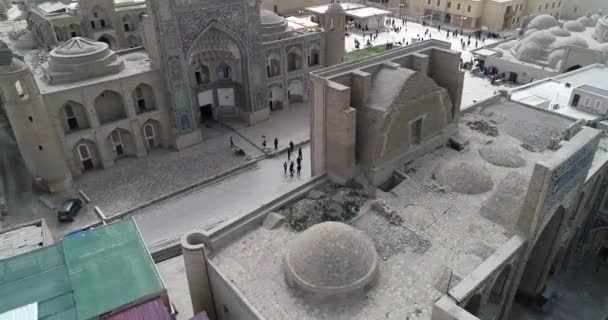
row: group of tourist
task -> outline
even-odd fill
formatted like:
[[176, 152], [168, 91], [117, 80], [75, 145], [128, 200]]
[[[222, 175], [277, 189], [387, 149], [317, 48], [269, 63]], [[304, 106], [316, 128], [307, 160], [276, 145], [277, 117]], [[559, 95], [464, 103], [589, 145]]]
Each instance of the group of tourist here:
[[[287, 150], [287, 161], [285, 161], [283, 165], [284, 171], [284, 175], [288, 175], [287, 174], [289, 168], [290, 177], [294, 177], [294, 172], [299, 176], [301, 175], [303, 156], [301, 147], [298, 148], [297, 156], [296, 160], [297, 166], [291, 158], [293, 153], [295, 157], [295, 148], [293, 142], [290, 142], [289, 147]], [[295, 171], [294, 169], [295, 166]]]

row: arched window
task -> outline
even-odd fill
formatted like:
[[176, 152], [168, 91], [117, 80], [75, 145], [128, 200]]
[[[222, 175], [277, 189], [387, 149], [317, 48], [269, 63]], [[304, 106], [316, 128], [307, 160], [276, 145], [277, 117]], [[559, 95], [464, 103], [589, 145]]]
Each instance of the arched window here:
[[272, 77], [280, 75], [280, 62], [279, 57], [275, 54], [273, 53], [268, 56], [267, 61], [267, 73], [268, 77]]
[[137, 109], [138, 114], [153, 110], [155, 110], [155, 106], [154, 91], [149, 85], [142, 83], [136, 87], [133, 93], [133, 97], [135, 105]]
[[231, 69], [231, 68], [228, 64], [224, 63], [221, 63], [217, 68], [217, 78], [218, 80], [223, 81], [232, 80]]
[[129, 17], [128, 15], [127, 15], [123, 17], [123, 22], [124, 30], [127, 32], [132, 31], [132, 28]]
[[89, 146], [83, 143], [77, 146], [77, 148], [80, 161], [85, 171], [94, 169], [95, 167], [95, 163], [92, 155]]
[[76, 24], [71, 24], [69, 27], [70, 37], [76, 37], [80, 35], [80, 27]]
[[156, 139], [155, 141], [156, 135], [154, 125], [150, 123], [148, 123], [144, 125], [144, 137], [148, 144], [149, 148], [154, 148], [156, 145]]
[[16, 81], [15, 84], [15, 88], [18, 95], [22, 100], [24, 100], [28, 98], [27, 94], [21, 82], [22, 81]]
[[301, 50], [297, 47], [293, 47], [288, 50], [287, 58], [288, 62], [288, 71], [292, 71], [301, 69], [302, 65], [302, 54]]
[[83, 144], [82, 144], [80, 145], [79, 145], [78, 149], [81, 161], [83, 161], [87, 160], [91, 158], [90, 153], [90, 151], [87, 145]]
[[209, 82], [209, 71], [208, 66], [200, 64], [195, 70], [194, 77], [195, 75], [195, 80], [198, 85], [205, 84]]
[[114, 130], [111, 134], [111, 140], [112, 144], [117, 156], [119, 157], [124, 155], [125, 153], [125, 147], [123, 141], [121, 132], [118, 130]]
[[451, 8], [451, 2], [448, 2], [447, 4], [447, 8]]
[[309, 50], [308, 61], [308, 65], [311, 66], [315, 66], [320, 64], [320, 51], [318, 47], [316, 46], [312, 46]]

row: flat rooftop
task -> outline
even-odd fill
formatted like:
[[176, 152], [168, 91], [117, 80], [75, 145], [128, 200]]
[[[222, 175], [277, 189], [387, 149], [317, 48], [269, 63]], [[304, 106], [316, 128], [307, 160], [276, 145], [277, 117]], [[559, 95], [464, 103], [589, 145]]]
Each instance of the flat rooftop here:
[[[362, 213], [349, 224], [362, 231], [372, 239], [380, 256], [378, 284], [372, 287], [363, 301], [320, 303], [298, 297], [285, 283], [282, 267], [287, 245], [298, 233], [285, 226], [271, 231], [260, 227], [218, 251], [211, 261], [252, 306], [267, 319], [347, 319], [351, 320], [386, 319], [431, 319], [433, 303], [446, 293], [451, 270], [455, 273], [450, 288], [476, 268], [514, 235], [513, 230], [535, 163], [554, 152], [545, 148], [551, 138], [567, 128], [574, 122], [562, 116], [508, 101], [503, 101], [486, 107], [475, 106], [462, 115], [460, 122], [460, 133], [471, 143], [466, 150], [460, 152], [448, 147], [438, 149], [402, 167], [408, 178], [389, 192], [379, 192], [377, 199], [385, 202], [400, 218], [398, 223], [373, 209]], [[477, 194], [458, 193], [439, 182], [438, 173], [444, 166], [455, 163], [467, 163], [493, 182], [491, 190]], [[525, 162], [519, 169], [492, 165], [480, 155], [480, 149], [497, 146], [497, 156], [511, 156], [517, 154]], [[498, 131], [498, 136], [489, 135], [479, 127], [480, 122]], [[474, 176], [468, 183], [477, 183]]]
[[380, 9], [372, 7], [363, 7], [365, 8], [361, 8], [352, 10], [348, 10], [344, 13], [347, 15], [359, 18], [366, 18], [380, 16], [387, 15], [391, 13], [390, 11]]
[[25, 226], [5, 231], [0, 230], [0, 260], [6, 258], [18, 255], [43, 247], [44, 243], [43, 226], [40, 224], [30, 224]]
[[[317, 6], [307, 7], [305, 9], [308, 11], [313, 12], [319, 14], [323, 14], [327, 11], [328, 7], [328, 5], [321, 5]], [[341, 3], [342, 8], [346, 11], [354, 9], [366, 7], [365, 5], [352, 3]]]
[[5, 259], [0, 261], [0, 314], [33, 303], [38, 302], [38, 319], [90, 319], [137, 302], [157, 296], [166, 292], [163, 284], [133, 219], [128, 219], [94, 229], [66, 238], [55, 244]]
[[[569, 106], [570, 97], [574, 88], [581, 87], [593, 87], [607, 93], [608, 88], [608, 68], [601, 64], [595, 64], [586, 67], [529, 84], [516, 88], [511, 90], [511, 100], [523, 103], [532, 106], [540, 106], [545, 109], [576, 119], [593, 120], [601, 118], [601, 116], [585, 112]], [[571, 85], [569, 87], [565, 86], [567, 82]], [[554, 105], [558, 106], [556, 109]]]

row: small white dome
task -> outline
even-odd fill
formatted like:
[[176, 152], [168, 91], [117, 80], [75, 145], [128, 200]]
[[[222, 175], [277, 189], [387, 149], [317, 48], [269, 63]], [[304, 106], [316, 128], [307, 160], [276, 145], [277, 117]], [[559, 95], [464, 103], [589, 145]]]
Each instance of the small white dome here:
[[560, 48], [566, 45], [571, 45], [580, 47], [584, 48], [588, 48], [589, 46], [586, 40], [583, 38], [579, 36], [569, 36], [571, 37], [560, 38], [554, 47], [556, 48]]
[[537, 43], [542, 47], [546, 47], [548, 46], [556, 40], [556, 37], [548, 31], [544, 30], [540, 30], [530, 35], [522, 40], [525, 42], [533, 42]]
[[535, 62], [543, 58], [544, 52], [543, 48], [539, 44], [535, 42], [526, 42], [521, 45], [517, 50], [517, 54], [520, 60], [524, 61]]
[[560, 37], [566, 37], [571, 35], [572, 34], [568, 31], [559, 27], [553, 27], [548, 30], [552, 35]]
[[563, 26], [563, 27], [569, 31], [574, 32], [582, 32], [586, 30], [585, 26], [581, 22], [577, 21], [566, 21]]
[[534, 28], [540, 30], [546, 30], [552, 27], [558, 26], [558, 22], [557, 21], [553, 16], [545, 14], [542, 14], [537, 16], [530, 21], [527, 27], [527, 29], [532, 29]]
[[587, 16], [585, 16], [578, 18], [576, 21], [580, 22], [583, 26], [588, 27], [592, 27], [595, 25], [592, 18]]

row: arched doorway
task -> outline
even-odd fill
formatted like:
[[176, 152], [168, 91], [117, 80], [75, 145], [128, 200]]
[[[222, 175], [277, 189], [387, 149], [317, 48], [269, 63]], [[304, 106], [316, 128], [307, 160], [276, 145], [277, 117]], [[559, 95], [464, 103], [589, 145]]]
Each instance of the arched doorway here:
[[108, 45], [110, 49], [114, 49], [114, 40], [111, 36], [105, 35], [103, 35], [97, 39], [98, 42], [102, 42], [108, 44]]
[[89, 140], [81, 140], [75, 144], [73, 148], [73, 157], [78, 167], [81, 172], [85, 171], [89, 171], [99, 167], [100, 165], [97, 147], [95, 143]]
[[134, 90], [133, 93], [133, 100], [136, 107], [136, 114], [144, 113], [149, 111], [156, 110], [154, 91], [152, 87], [144, 83], [140, 83]]
[[68, 101], [61, 110], [61, 116], [65, 134], [66, 133], [74, 132], [75, 131], [89, 128], [89, 124], [87, 112], [83, 105], [79, 103], [72, 101]]
[[481, 305], [481, 294], [478, 293], [473, 296], [467, 303], [465, 307], [465, 310], [471, 314], [478, 317], [480, 309]]
[[321, 61], [320, 60], [320, 48], [318, 45], [314, 44], [309, 48], [308, 63], [309, 66], [315, 66], [320, 65]]
[[298, 70], [302, 68], [302, 51], [299, 47], [295, 46], [290, 48], [287, 51], [287, 70], [289, 71], [293, 71]]
[[444, 23], [449, 24], [451, 23], [451, 16], [450, 14], [446, 14], [444, 18]]
[[494, 281], [486, 306], [484, 308], [482, 319], [486, 319], [490, 320], [495, 319], [497, 315], [498, 315], [503, 304], [503, 301], [508, 290], [508, 285], [510, 281], [510, 277], [512, 269], [511, 265], [505, 266]]
[[122, 96], [118, 93], [110, 90], [106, 90], [97, 97], [94, 102], [94, 107], [98, 117], [101, 124], [105, 124], [111, 122], [126, 118], [126, 113], [123, 102]]
[[270, 77], [279, 76], [281, 72], [280, 67], [280, 59], [277, 53], [271, 53], [267, 58], [267, 67], [266, 65], [267, 72], [267, 76]]
[[520, 296], [530, 301], [534, 301], [538, 295], [544, 289], [545, 281], [545, 276], [548, 272], [550, 267], [553, 263], [554, 257], [552, 253], [558, 237], [558, 233], [565, 213], [565, 209], [561, 205], [552, 216], [549, 221], [536, 240], [527, 261], [518, 289]]
[[268, 93], [268, 104], [271, 111], [278, 110], [276, 109], [281, 109], [283, 106], [283, 91], [280, 85], [274, 85], [269, 88]]
[[213, 23], [195, 41], [188, 54], [188, 65], [191, 84], [192, 96], [199, 101], [197, 113], [200, 113], [200, 123], [208, 119], [216, 119], [225, 116], [236, 116], [236, 107], [247, 99], [247, 87], [242, 85], [242, 79], [246, 78], [247, 67], [244, 47], [239, 39], [230, 31], [217, 24]]
[[117, 128], [110, 133], [107, 139], [108, 145], [112, 151], [114, 156], [114, 161], [128, 156], [136, 156], [136, 150], [135, 145], [132, 134], [128, 131], [121, 128]]
[[161, 132], [160, 123], [155, 120], [148, 120], [142, 128], [144, 140], [148, 149], [152, 149], [160, 147]]
[[301, 102], [303, 101], [303, 82], [299, 79], [293, 79], [289, 81], [288, 86], [288, 100], [290, 103]]

